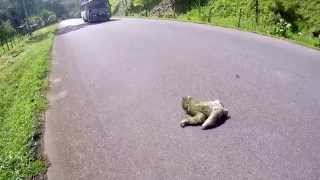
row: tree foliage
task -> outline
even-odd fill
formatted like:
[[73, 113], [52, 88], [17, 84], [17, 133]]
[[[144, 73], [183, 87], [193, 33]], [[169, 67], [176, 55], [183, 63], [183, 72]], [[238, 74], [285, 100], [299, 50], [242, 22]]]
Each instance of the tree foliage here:
[[[299, 7], [300, 9], [300, 5], [297, 3], [293, 3], [286, 6], [285, 6], [283, 2], [279, 0], [275, 0], [273, 4], [270, 7], [271, 12], [272, 10], [273, 16], [273, 21], [276, 23], [282, 23], [286, 22], [292, 25], [292, 30], [297, 31], [299, 27], [298, 26], [298, 21], [303, 18], [298, 12]], [[280, 21], [284, 21], [285, 22], [280, 22]]]
[[159, 0], [133, 0], [132, 3], [132, 7], [137, 9], [144, 10], [149, 10], [161, 1]]
[[4, 21], [6, 22], [2, 22], [0, 25], [0, 40], [2, 41], [8, 39], [6, 38], [10, 38], [13, 37], [15, 33], [15, 29], [12, 26], [10, 22], [11, 21]]
[[5, 42], [10, 41], [16, 32], [23, 33], [30, 32], [31, 30], [35, 30], [46, 25], [53, 23], [57, 21], [57, 13], [60, 13], [60, 17], [67, 16], [63, 13], [67, 12], [60, 0], [46, 0], [48, 1], [40, 0], [0, 0], [0, 41]]
[[54, 19], [58, 18], [62, 19], [72, 17], [79, 17], [80, 13], [80, 2], [77, 0], [24, 0], [26, 8], [24, 10], [23, 4], [23, 0], [0, 0], [0, 22], [3, 22], [9, 20], [14, 27], [20, 26], [24, 24], [26, 19], [26, 14], [34, 20], [38, 17], [43, 18], [42, 20], [46, 23], [49, 23], [48, 20], [52, 21]]

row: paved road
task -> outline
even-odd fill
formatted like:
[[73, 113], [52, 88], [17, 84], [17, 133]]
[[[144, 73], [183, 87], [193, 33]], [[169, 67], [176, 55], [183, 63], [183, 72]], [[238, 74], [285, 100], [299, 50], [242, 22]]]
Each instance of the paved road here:
[[[320, 52], [283, 41], [239, 31], [203, 25], [165, 21], [130, 19], [118, 19], [110, 22], [90, 25], [82, 24], [80, 20], [69, 20], [62, 23], [53, 50], [52, 72], [50, 77], [51, 89], [49, 93], [50, 107], [46, 115], [45, 149], [51, 163], [48, 173], [49, 180], [96, 179], [114, 179], [118, 180], [153, 179], [173, 180], [222, 179], [231, 180], [250, 179], [255, 180], [320, 179]], [[181, 96], [190, 95], [203, 99], [221, 99], [233, 117], [217, 128], [204, 131], [199, 127], [179, 128], [179, 120], [184, 116], [180, 106]]]

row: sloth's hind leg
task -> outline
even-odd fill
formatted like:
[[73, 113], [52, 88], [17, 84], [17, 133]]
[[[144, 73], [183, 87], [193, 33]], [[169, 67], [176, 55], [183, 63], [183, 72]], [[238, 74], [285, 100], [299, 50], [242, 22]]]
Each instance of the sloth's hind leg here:
[[202, 125], [202, 128], [203, 130], [213, 126], [216, 124], [217, 120], [223, 116], [225, 112], [224, 109], [213, 109], [213, 110], [210, 115], [205, 121]]
[[194, 116], [187, 115], [187, 117], [183, 120], [181, 121], [180, 125], [182, 128], [188, 125], [199, 125], [203, 123], [206, 119], [206, 115], [200, 112], [199, 112]]

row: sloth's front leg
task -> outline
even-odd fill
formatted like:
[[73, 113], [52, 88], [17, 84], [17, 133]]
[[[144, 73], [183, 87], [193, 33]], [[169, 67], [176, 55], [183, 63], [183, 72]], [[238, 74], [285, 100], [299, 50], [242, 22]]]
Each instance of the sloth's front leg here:
[[187, 115], [186, 118], [181, 121], [180, 125], [183, 129], [185, 126], [192, 125], [201, 125], [207, 118], [208, 117], [204, 114], [200, 112], [198, 112], [193, 116]]

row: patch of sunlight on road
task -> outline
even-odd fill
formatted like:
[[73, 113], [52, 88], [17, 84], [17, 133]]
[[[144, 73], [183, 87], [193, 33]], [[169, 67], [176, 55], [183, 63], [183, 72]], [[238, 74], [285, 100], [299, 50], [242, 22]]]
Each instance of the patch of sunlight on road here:
[[63, 28], [69, 26], [75, 26], [79, 25], [84, 24], [84, 21], [83, 20], [79, 18], [74, 18], [76, 19], [71, 19], [65, 20], [61, 22], [60, 21], [59, 28]]

